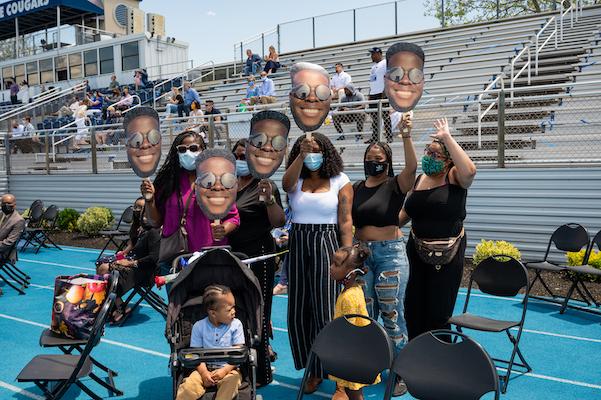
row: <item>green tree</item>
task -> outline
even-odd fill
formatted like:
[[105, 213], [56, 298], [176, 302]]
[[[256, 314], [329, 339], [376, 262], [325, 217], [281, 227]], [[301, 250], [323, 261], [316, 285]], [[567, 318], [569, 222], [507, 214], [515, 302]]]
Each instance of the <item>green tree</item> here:
[[[514, 0], [444, 0], [444, 25], [451, 25], [472, 23], [497, 19], [497, 5], [498, 7], [498, 18], [504, 18], [535, 13], [551, 10], [555, 8], [559, 9], [562, 0], [528, 0], [524, 1]], [[425, 15], [430, 16], [434, 16], [442, 22], [442, 13], [441, 0], [425, 0], [424, 4], [425, 8]], [[566, 7], [569, 7], [569, 2], [566, 0]]]

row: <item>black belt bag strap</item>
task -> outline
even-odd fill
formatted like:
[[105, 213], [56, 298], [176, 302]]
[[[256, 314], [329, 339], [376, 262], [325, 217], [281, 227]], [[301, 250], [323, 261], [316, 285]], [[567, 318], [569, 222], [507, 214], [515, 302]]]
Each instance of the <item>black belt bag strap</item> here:
[[464, 230], [463, 227], [459, 235], [455, 237], [440, 239], [423, 239], [417, 238], [412, 229], [411, 234], [414, 240], [415, 248], [420, 259], [425, 263], [435, 266], [437, 270], [440, 270], [441, 266], [450, 263], [457, 253], [462, 239], [464, 236]]

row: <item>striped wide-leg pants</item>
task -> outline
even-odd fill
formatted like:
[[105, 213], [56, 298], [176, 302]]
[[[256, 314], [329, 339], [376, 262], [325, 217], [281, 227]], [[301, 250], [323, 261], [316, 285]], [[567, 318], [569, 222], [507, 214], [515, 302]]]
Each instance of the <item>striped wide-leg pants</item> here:
[[[334, 224], [292, 224], [289, 246], [288, 319], [288, 328], [290, 343], [294, 362], [296, 370], [305, 368], [312, 345], [321, 329], [330, 322], [333, 316], [336, 299], [339, 292], [339, 285], [330, 277], [329, 269], [334, 253], [338, 248], [338, 226]], [[312, 376], [326, 378], [319, 363], [316, 363], [310, 371]]]

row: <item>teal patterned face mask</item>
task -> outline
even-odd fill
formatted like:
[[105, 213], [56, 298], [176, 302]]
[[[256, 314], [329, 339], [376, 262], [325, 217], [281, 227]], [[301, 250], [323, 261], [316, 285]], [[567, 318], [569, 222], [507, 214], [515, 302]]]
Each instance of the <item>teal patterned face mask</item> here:
[[436, 159], [428, 155], [424, 155], [421, 160], [421, 166], [422, 170], [425, 174], [429, 176], [434, 175], [441, 173], [444, 169], [444, 161]]

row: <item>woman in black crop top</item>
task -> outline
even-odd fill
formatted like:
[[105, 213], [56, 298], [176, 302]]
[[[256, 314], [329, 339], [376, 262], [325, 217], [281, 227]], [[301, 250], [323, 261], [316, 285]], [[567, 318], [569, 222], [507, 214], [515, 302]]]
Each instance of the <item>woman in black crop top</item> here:
[[[369, 272], [362, 278], [365, 282], [364, 289], [368, 311], [371, 317], [377, 320], [380, 315], [383, 321], [383, 325], [393, 342], [395, 357], [407, 341], [407, 331], [404, 316], [404, 302], [405, 290], [409, 276], [409, 266], [405, 250], [406, 242], [399, 228], [399, 214], [404, 202], [406, 193], [413, 187], [417, 165], [416, 155], [411, 138], [411, 117], [406, 113], [402, 121], [404, 128], [402, 133], [405, 159], [405, 167], [399, 175], [394, 175], [392, 163], [392, 152], [388, 144], [379, 142], [370, 145], [366, 150], [364, 157], [364, 165], [366, 180], [355, 183], [352, 212], [356, 239], [364, 243], [372, 252], [365, 262]], [[396, 396], [403, 394], [403, 387], [400, 383], [394, 391]]]
[[[407, 251], [410, 267], [410, 277], [406, 292], [405, 307], [405, 316], [410, 340], [427, 331], [449, 327], [448, 320], [452, 315], [463, 271], [466, 240], [463, 230], [463, 221], [466, 215], [466, 204], [467, 190], [471, 185], [476, 173], [476, 166], [450, 134], [447, 119], [441, 119], [434, 124], [437, 131], [432, 137], [434, 141], [428, 145], [422, 158], [422, 169], [425, 175], [417, 176], [412, 193], [408, 196], [400, 216], [400, 226], [412, 220], [412, 232], [407, 244]], [[457, 253], [449, 263], [444, 265], [434, 265], [424, 262], [417, 253], [415, 246], [415, 239], [447, 239], [461, 237]]]

